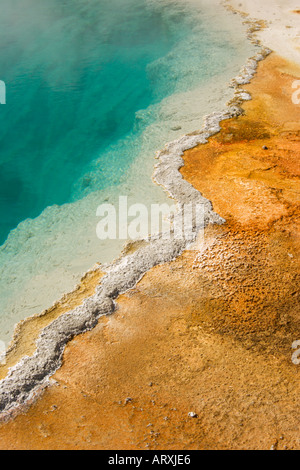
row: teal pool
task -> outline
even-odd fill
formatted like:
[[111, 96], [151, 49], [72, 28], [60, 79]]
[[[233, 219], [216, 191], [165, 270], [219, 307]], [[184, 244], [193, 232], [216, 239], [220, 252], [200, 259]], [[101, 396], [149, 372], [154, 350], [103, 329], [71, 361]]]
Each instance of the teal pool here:
[[155, 151], [174, 138], [200, 128], [203, 113], [215, 110], [216, 104], [224, 105], [228, 93], [226, 83], [239, 69], [253, 49], [245, 40], [244, 29], [239, 20], [219, 6], [218, 12], [210, 2], [190, 0], [0, 0], [0, 80], [5, 81], [7, 90], [6, 105], [0, 105], [0, 246], [0, 300], [2, 310], [0, 316], [0, 337], [9, 338], [15, 322], [46, 307], [77, 282], [84, 271], [101, 259], [108, 247], [97, 245], [95, 214], [98, 200], [111, 200], [121, 191], [128, 191], [154, 202], [164, 198], [162, 190], [150, 188]]

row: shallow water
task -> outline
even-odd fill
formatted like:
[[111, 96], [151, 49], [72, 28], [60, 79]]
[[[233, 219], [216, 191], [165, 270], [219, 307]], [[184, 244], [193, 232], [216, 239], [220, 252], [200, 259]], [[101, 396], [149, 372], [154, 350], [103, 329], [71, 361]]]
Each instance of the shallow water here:
[[129, 196], [130, 200], [149, 204], [164, 201], [166, 197], [162, 190], [151, 182], [155, 152], [167, 142], [201, 127], [203, 114], [222, 108], [231, 95], [226, 85], [254, 50], [245, 40], [244, 30], [238, 18], [219, 7], [217, 13], [211, 2], [202, 1], [142, 0], [42, 0], [0, 0], [0, 78], [7, 84], [7, 104], [0, 107], [0, 239], [3, 244], [0, 250], [0, 299], [1, 303], [0, 338], [8, 342], [16, 322], [49, 306], [65, 292], [71, 290], [82, 274], [96, 263], [109, 261], [120, 252], [123, 241], [102, 242], [96, 238], [96, 208], [103, 201], [116, 202], [120, 194]]

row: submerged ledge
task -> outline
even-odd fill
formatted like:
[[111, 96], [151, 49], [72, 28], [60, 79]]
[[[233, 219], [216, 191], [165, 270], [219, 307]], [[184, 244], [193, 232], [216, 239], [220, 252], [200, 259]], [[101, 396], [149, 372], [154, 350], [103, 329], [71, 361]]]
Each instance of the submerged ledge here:
[[[83, 304], [68, 312], [64, 313], [43, 329], [36, 343], [36, 350], [32, 356], [25, 355], [19, 362], [9, 369], [7, 376], [0, 383], [0, 411], [2, 419], [9, 419], [14, 411], [21, 410], [23, 405], [35, 398], [40, 391], [49, 384], [49, 379], [61, 365], [64, 350], [67, 343], [75, 336], [92, 329], [96, 326], [100, 317], [105, 315], [109, 315], [115, 311], [117, 297], [133, 288], [151, 268], [176, 259], [196, 237], [185, 240], [167, 241], [160, 238], [153, 239], [145, 246], [140, 247], [132, 254], [126, 255], [108, 267], [100, 285], [96, 289], [96, 294], [84, 300]], [[179, 171], [184, 164], [182, 157], [184, 152], [201, 144], [207, 143], [209, 138], [221, 131], [220, 122], [243, 114], [242, 103], [250, 99], [250, 95], [242, 90], [240, 86], [250, 82], [256, 72], [258, 64], [272, 52], [262, 46], [258, 53], [247, 61], [240, 74], [233, 80], [231, 85], [235, 90], [235, 97], [224, 112], [216, 112], [206, 117], [203, 129], [198, 135], [187, 135], [176, 141], [167, 144], [164, 150], [156, 154], [159, 162], [155, 167], [154, 180], [163, 187], [178, 204], [179, 210], [182, 204], [193, 202], [204, 204], [206, 209], [205, 220], [205, 226], [212, 224], [224, 224], [224, 219], [214, 212], [210, 201], [202, 196], [192, 185], [183, 179]], [[263, 26], [254, 21], [249, 31], [251, 35]]]

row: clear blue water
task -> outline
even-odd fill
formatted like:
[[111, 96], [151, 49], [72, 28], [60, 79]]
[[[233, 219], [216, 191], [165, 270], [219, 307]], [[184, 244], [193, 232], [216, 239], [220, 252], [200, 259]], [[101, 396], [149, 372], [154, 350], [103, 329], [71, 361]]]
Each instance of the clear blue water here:
[[[178, 19], [176, 14], [166, 16], [163, 8], [147, 8], [147, 1], [119, 0], [42, 0], [0, 0], [1, 7], [0, 24], [0, 73], [7, 86], [7, 105], [0, 107], [0, 244], [5, 240], [10, 230], [24, 219], [37, 217], [47, 206], [66, 203], [80, 197], [83, 190], [87, 190], [89, 186], [89, 177], [83, 177], [96, 157], [102, 171], [97, 183], [99, 189], [117, 182], [130, 163], [130, 154], [123, 153], [112, 168], [110, 159], [101, 155], [111, 142], [117, 141], [132, 130], [135, 119], [135, 112], [162, 98], [165, 93], [164, 82], [154, 85], [147, 72], [147, 66], [168, 53], [185, 32], [188, 22], [180, 19], [183, 29], [174, 28]], [[172, 87], [166, 91], [172, 93]]]
[[213, 0], [0, 0], [0, 79], [7, 83], [7, 105], [0, 105], [0, 246], [0, 340], [8, 341], [17, 322], [52, 305], [64, 293], [71, 290], [83, 274], [97, 262], [110, 261], [121, 252], [122, 242], [106, 244], [96, 238], [96, 208], [104, 201], [116, 202], [119, 194], [131, 196], [135, 202], [148, 204], [166, 201], [163, 191], [151, 182], [155, 152], [163, 147], [165, 143], [201, 128], [203, 115], [221, 109], [232, 96], [227, 84], [254, 51], [245, 39], [245, 30], [238, 17], [227, 12]]
[[[112, 159], [106, 151], [111, 142], [116, 142], [134, 130], [138, 132], [134, 113], [173, 93], [178, 83], [173, 61], [159, 64], [159, 59], [166, 56], [192, 29], [196, 20], [177, 5], [172, 10], [162, 2], [158, 7], [145, 0], [0, 0], [0, 78], [7, 84], [7, 105], [0, 108], [0, 245], [8, 235], [23, 219], [36, 217], [48, 206], [74, 201], [89, 191], [117, 184], [135, 156], [132, 152], [118, 151], [118, 158]], [[226, 66], [229, 51], [235, 52], [229, 40], [217, 43], [204, 23], [199, 53], [195, 57], [195, 69], [202, 80], [207, 75], [213, 76], [220, 67]], [[214, 64], [209, 64], [211, 50], [219, 47], [219, 58]], [[96, 159], [98, 168], [97, 179], [92, 182], [89, 173]], [[186, 79], [185, 86], [196, 77], [192, 75]]]

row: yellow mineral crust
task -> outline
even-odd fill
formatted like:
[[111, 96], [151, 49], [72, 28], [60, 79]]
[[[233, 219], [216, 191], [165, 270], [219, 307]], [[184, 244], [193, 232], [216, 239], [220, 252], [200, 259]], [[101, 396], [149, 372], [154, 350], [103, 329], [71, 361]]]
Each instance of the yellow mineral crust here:
[[298, 69], [274, 54], [259, 65], [258, 73], [247, 89], [254, 98], [244, 105], [246, 115], [222, 122], [222, 131], [206, 144], [185, 152], [182, 175], [213, 202], [214, 210], [228, 221], [222, 226], [211, 226], [206, 229], [205, 246], [199, 251], [187, 251], [173, 262], [155, 268], [148, 272], [133, 290], [117, 299], [118, 309], [114, 315], [100, 319], [97, 327], [71, 341], [66, 348], [63, 365], [54, 376], [55, 381], [31, 407], [8, 422], [0, 424], [0, 448], [8, 449], [300, 449], [299, 422], [300, 366], [292, 362], [292, 343], [300, 338], [299, 281], [300, 222], [299, 201], [300, 107], [292, 103], [292, 83], [300, 74]]

